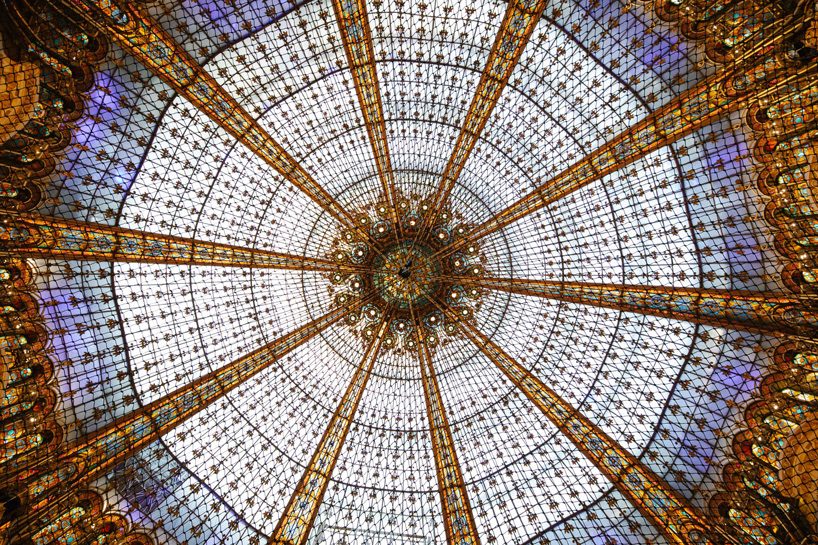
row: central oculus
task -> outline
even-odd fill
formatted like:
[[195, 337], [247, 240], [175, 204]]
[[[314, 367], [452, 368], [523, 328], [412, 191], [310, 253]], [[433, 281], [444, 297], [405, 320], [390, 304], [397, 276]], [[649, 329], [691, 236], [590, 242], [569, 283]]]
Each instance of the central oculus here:
[[440, 287], [439, 280], [441, 269], [439, 261], [433, 257], [433, 250], [424, 244], [412, 240], [408, 240], [388, 247], [373, 260], [373, 285], [385, 302], [399, 309], [408, 310], [410, 306], [419, 309], [429, 304], [429, 296], [434, 295]]

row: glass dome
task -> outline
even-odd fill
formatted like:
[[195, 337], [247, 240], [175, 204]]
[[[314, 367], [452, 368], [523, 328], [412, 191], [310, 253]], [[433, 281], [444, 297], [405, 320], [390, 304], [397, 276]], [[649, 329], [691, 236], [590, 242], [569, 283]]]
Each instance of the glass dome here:
[[[151, 2], [140, 8], [212, 78], [176, 85], [115, 38], [98, 69], [69, 148], [50, 179], [42, 216], [210, 245], [209, 257], [228, 247], [247, 250], [250, 260], [208, 264], [206, 257], [89, 259], [47, 254], [34, 261], [61, 402], [57, 413], [68, 442], [80, 442], [240, 361], [257, 365], [223, 391], [197, 394], [204, 403], [92, 481], [108, 503], [164, 543], [422, 543], [609, 544], [676, 543], [681, 534], [656, 525], [660, 512], [683, 518], [708, 511], [752, 394], [775, 359], [776, 332], [709, 317], [703, 294], [784, 293], [779, 257], [755, 182], [754, 141], [738, 106], [703, 120], [687, 116], [683, 133], [662, 128], [662, 144], [642, 145], [640, 120], [659, 118], [726, 70], [706, 56], [707, 43], [686, 38], [647, 3], [624, 1], [485, 2], [380, 0], [368, 3], [315, 1], [277, 4], [239, 0], [228, 2]], [[235, 103], [197, 102], [198, 84], [223, 89]], [[311, 260], [269, 267], [256, 260], [274, 253]], [[252, 122], [241, 135], [227, 122], [240, 108]], [[663, 294], [698, 293], [669, 311]], [[616, 168], [593, 156], [608, 148]], [[587, 164], [593, 175], [576, 174], [576, 164]]]

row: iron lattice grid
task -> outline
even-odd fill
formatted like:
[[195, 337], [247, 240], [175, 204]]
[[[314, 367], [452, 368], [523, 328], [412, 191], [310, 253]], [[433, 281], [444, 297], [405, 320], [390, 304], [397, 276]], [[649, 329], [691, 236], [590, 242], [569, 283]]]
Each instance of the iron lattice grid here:
[[[741, 409], [769, 361], [771, 341], [758, 335], [496, 292], [487, 295], [477, 320], [481, 328], [702, 509], [715, 486]], [[329, 309], [325, 279], [312, 273], [130, 264], [45, 261], [39, 267], [45, 310], [54, 339], [65, 421], [77, 438], [286, 332]], [[776, 289], [771, 238], [752, 189], [752, 167], [738, 115], [715, 123], [481, 241], [488, 269], [497, 275], [715, 288]], [[55, 174], [46, 214], [293, 253], [325, 255], [338, 228], [330, 217], [115, 45], [88, 100], [89, 115], [77, 127], [75, 147]], [[455, 208], [471, 221], [480, 222], [715, 70], [700, 51], [635, 6], [550, 3], [451, 196]], [[163, 438], [150, 462], [159, 479], [181, 469], [184, 480], [153, 512], [132, 514], [149, 528], [162, 519], [162, 539], [233, 543], [270, 535], [363, 351], [344, 326], [333, 326], [314, 340]], [[260, 5], [237, 2], [233, 5], [151, 5], [153, 14], [321, 184], [351, 210], [375, 202], [381, 189], [331, 5], [313, 1], [269, 16]], [[473, 346], [460, 339], [438, 349], [435, 361], [480, 535], [506, 542], [590, 543], [602, 536], [633, 543], [664, 540]], [[436, 186], [466, 113], [506, 5], [501, 3], [431, 5], [385, 2], [368, 7], [393, 166], [401, 190], [428, 195]], [[392, 354], [377, 363], [316, 522], [314, 539], [362, 544], [400, 528], [407, 540], [445, 541], [419, 371], [413, 359]], [[111, 490], [113, 478], [95, 483]]]

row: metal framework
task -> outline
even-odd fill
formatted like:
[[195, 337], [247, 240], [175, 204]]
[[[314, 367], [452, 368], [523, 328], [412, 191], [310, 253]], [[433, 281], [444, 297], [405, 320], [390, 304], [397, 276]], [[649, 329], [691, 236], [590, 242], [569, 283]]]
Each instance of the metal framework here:
[[493, 45], [451, 156], [443, 172], [441, 182], [435, 193], [429, 199], [429, 212], [423, 223], [427, 228], [446, 204], [452, 190], [504, 89], [538, 22], [547, 2], [543, 0], [512, 0], [508, 5], [499, 31]]
[[441, 394], [434, 366], [432, 362], [433, 356], [421, 332], [422, 326], [417, 320], [414, 310], [411, 311], [412, 319], [416, 334], [419, 362], [434, 456], [446, 536], [449, 544], [479, 544], [480, 542], [466, 487], [457, 457], [454, 440]]
[[521, 391], [540, 409], [543, 413], [610, 481], [658, 529], [673, 543], [684, 545], [692, 543], [708, 543], [707, 539], [719, 533], [719, 529], [714, 527], [677, 492], [636, 458], [562, 398], [558, 394], [516, 361], [488, 337], [467, 321], [458, 321], [458, 316], [435, 300], [436, 305], [452, 319], [459, 322], [462, 331], [506, 376]]
[[286, 269], [322, 272], [345, 271], [358, 271], [359, 267], [326, 259], [261, 250], [116, 227], [30, 214], [0, 218], [0, 236], [4, 249], [19, 257], [96, 261], [155, 263], [163, 264]]
[[[449, 255], [686, 136], [727, 115], [781, 91], [816, 67], [788, 70], [779, 57], [764, 57], [766, 73], [743, 91], [731, 86], [735, 75], [760, 60], [784, 33], [745, 51], [734, 63], [655, 111], [440, 251], [415, 254], [427, 260]], [[119, 6], [103, 0], [74, 0], [74, 4], [102, 31], [305, 194], [343, 226], [380, 248], [369, 231], [325, 189], [206, 71], [170, 35], [132, 3]], [[705, 518], [683, 496], [522, 365], [451, 306], [437, 301], [431, 292], [425, 296], [471, 341], [613, 484], [672, 544], [711, 543], [716, 536], [727, 537], [723, 528]], [[776, 293], [469, 276], [444, 278], [467, 287], [502, 291], [741, 330], [815, 338], [818, 317], [809, 300]], [[5, 254], [29, 258], [285, 269], [318, 272], [360, 272], [368, 269], [319, 257], [308, 257], [28, 214], [0, 218], [0, 240]], [[54, 471], [69, 464], [77, 468], [75, 481], [88, 482], [104, 473], [252, 377], [280, 361], [283, 356], [375, 299], [375, 289], [346, 306], [340, 306], [266, 345], [71, 444], [56, 457], [33, 468], [44, 472], [27, 482], [29, 491], [52, 487]], [[419, 239], [443, 210], [545, 7], [545, 0], [511, 0], [438, 188], [428, 199]], [[306, 543], [395, 313], [383, 309], [380, 322], [268, 543], [300, 545]], [[400, 243], [399, 196], [393, 172], [365, 0], [332, 0], [371, 146], [385, 202], [393, 213]], [[429, 346], [410, 299], [409, 307], [418, 347], [418, 360], [448, 543], [476, 544], [480, 542]], [[414, 274], [408, 260], [382, 287], [385, 291]], [[816, 247], [814, 232], [802, 240], [807, 247]], [[7, 304], [4, 313], [21, 311]]]
[[[87, 482], [109, 471], [125, 459], [221, 398], [227, 393], [259, 373], [280, 361], [283, 356], [316, 336], [330, 326], [354, 312], [367, 301], [361, 300], [356, 304], [346, 307], [339, 307], [283, 336], [165, 396], [154, 401], [134, 412], [120, 418], [99, 430], [66, 447], [57, 459], [48, 464], [58, 470], [67, 465], [73, 465], [79, 480]], [[53, 483], [47, 472], [44, 481], [36, 480], [28, 486], [31, 491]]]
[[365, 240], [369, 238], [368, 232], [357, 225], [353, 216], [329, 193], [277, 142], [261, 126], [242, 106], [159, 25], [132, 3], [117, 4], [92, 0], [76, 0], [75, 5], [84, 10], [94, 24], [103, 32], [207, 116], [277, 171], [292, 184], [308, 196], [329, 214], [347, 228], [357, 230]]
[[386, 205], [391, 211], [397, 230], [401, 230], [401, 224], [397, 220], [399, 195], [395, 182], [390, 156], [384, 116], [372, 42], [365, 2], [361, 0], [333, 0], [333, 5], [366, 127], [369, 137]]
[[[655, 151], [671, 144], [722, 117], [745, 108], [751, 103], [775, 94], [805, 73], [813, 71], [812, 65], [777, 79], [768, 75], [767, 79], [772, 79], [771, 85], [766, 87], [753, 86], [749, 92], [729, 94], [725, 91], [725, 85], [742, 70], [743, 65], [738, 63], [727, 68], [723, 68], [698, 85], [690, 89], [644, 118], [518, 200], [475, 227], [464, 237], [438, 252], [442, 256], [448, 255], [517, 221], [561, 199], [583, 187], [629, 165]], [[768, 71], [773, 74], [783, 69], [779, 59], [771, 58], [770, 63], [774, 68]], [[764, 45], [756, 48], [744, 57], [751, 58]]]
[[308, 537], [330, 479], [356, 412], [363, 393], [371, 374], [390, 321], [391, 313], [383, 314], [376, 334], [366, 349], [359, 365], [307, 466], [268, 543], [273, 544], [303, 545]]
[[814, 332], [818, 323], [818, 317], [815, 312], [804, 307], [801, 299], [783, 294], [747, 291], [606, 284], [489, 277], [459, 278], [465, 285], [551, 299], [664, 317], [720, 327], [751, 331], [773, 333], [791, 332], [798, 334]]

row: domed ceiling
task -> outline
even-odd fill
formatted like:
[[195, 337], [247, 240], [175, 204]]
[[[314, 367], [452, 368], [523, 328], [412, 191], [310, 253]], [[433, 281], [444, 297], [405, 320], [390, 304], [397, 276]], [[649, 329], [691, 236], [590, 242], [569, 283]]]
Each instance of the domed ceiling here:
[[[705, 57], [703, 44], [686, 39], [641, 3], [551, 0], [533, 30], [481, 130], [463, 131], [487, 62], [509, 5], [503, 2], [375, 0], [365, 7], [382, 113], [366, 108], [361, 64], [352, 69], [343, 44], [364, 31], [350, 23], [345, 37], [331, 2], [271, 5], [254, 2], [148, 3], [146, 10], [272, 137], [337, 204], [325, 206], [172, 88], [114, 43], [98, 73], [67, 155], [54, 175], [43, 215], [310, 258], [330, 265], [277, 268], [174, 263], [44, 259], [37, 262], [38, 282], [52, 339], [67, 440], [77, 440], [333, 312], [335, 317], [239, 385], [227, 391], [95, 482], [111, 503], [167, 543], [257, 543], [303, 530], [309, 543], [446, 543], [447, 533], [488, 543], [667, 543], [669, 539], [497, 362], [513, 360], [697, 510], [704, 512], [718, 482], [744, 407], [772, 358], [773, 338], [755, 332], [489, 286], [483, 278], [721, 290], [782, 291], [769, 227], [764, 221], [740, 110], [726, 114], [612, 172], [551, 198], [535, 190], [651, 113], [668, 105], [721, 69]], [[283, 516], [297, 510], [306, 474], [330, 467], [325, 491], [306, 530]], [[467, 235], [534, 191], [533, 211], [475, 240]], [[439, 216], [428, 213], [447, 178], [453, 184]], [[451, 162], [456, 149], [467, 155], [453, 176]], [[386, 158], [374, 154], [373, 142], [386, 142]]]

